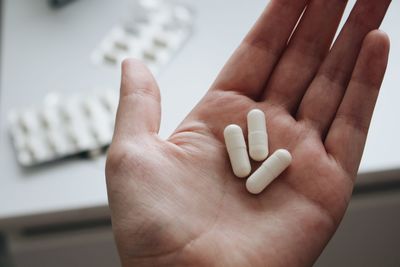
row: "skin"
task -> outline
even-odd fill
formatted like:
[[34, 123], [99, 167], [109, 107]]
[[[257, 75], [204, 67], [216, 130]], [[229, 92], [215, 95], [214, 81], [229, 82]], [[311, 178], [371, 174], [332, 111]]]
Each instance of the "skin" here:
[[[391, 1], [359, 0], [335, 43], [331, 45], [346, 3], [342, 0], [272, 0], [256, 24], [227, 63], [206, 95], [168, 139], [163, 141], [158, 135], [161, 114], [159, 89], [150, 72], [140, 62], [130, 59], [123, 62], [120, 100], [114, 137], [108, 156], [106, 167], [107, 186], [114, 234], [123, 266], [312, 266], [337, 228], [348, 204], [359, 165], [373, 112], [387, 64], [389, 49], [389, 38], [382, 32], [377, 30]], [[230, 123], [240, 124], [246, 134], [246, 115], [253, 107], [265, 111], [269, 137], [270, 152], [283, 147], [292, 153], [293, 161], [290, 167], [259, 195], [250, 195], [245, 188], [245, 180], [233, 176], [223, 139], [223, 130]], [[308, 6], [295, 32], [291, 35], [302, 12]]]

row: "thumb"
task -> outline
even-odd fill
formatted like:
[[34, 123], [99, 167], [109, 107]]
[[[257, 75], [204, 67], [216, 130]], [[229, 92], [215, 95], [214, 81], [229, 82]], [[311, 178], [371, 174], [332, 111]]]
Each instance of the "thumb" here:
[[161, 115], [160, 93], [156, 82], [153, 76], [146, 66], [138, 60], [130, 59], [125, 59], [122, 64], [122, 75], [121, 82], [120, 97], [115, 126], [114, 139], [121, 140], [119, 139], [131, 138], [138, 135], [149, 134], [157, 134], [159, 130]]

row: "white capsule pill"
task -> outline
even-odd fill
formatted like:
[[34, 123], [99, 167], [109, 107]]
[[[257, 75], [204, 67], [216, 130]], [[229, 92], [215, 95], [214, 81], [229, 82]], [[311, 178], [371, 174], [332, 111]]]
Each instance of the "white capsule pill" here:
[[39, 137], [35, 136], [30, 138], [26, 145], [27, 149], [33, 158], [36, 162], [43, 162], [47, 161], [52, 157], [52, 153], [48, 149], [47, 145], [42, 138], [37, 138]]
[[236, 176], [241, 178], [246, 177], [250, 174], [251, 170], [250, 160], [248, 156], [247, 149], [243, 133], [241, 128], [237, 125], [232, 125], [225, 127], [224, 134], [225, 142], [233, 171]]
[[267, 132], [264, 112], [258, 109], [253, 109], [247, 114], [248, 131], [249, 153], [251, 158], [256, 161], [261, 161], [266, 159], [268, 155], [269, 151], [268, 146], [268, 137]]
[[280, 149], [275, 152], [266, 160], [262, 164], [248, 179], [246, 183], [246, 187], [249, 192], [253, 194], [258, 194], [261, 192], [276, 178], [291, 164], [292, 158], [290, 152], [284, 149]]
[[104, 59], [107, 63], [112, 64], [116, 64], [118, 61], [118, 57], [115, 53], [109, 52], [108, 52], [104, 54]]

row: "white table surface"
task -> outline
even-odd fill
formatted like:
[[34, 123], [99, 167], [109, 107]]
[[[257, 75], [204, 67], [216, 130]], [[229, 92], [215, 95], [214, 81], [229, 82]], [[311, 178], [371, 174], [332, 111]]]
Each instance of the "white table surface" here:
[[[108, 206], [104, 178], [104, 157], [95, 160], [77, 159], [67, 160], [31, 170], [26, 170], [18, 166], [6, 127], [6, 116], [8, 110], [19, 107], [34, 106], [40, 104], [47, 93], [55, 91], [67, 94], [98, 88], [119, 88], [119, 71], [92, 65], [90, 61], [90, 53], [102, 38], [126, 13], [127, 0], [114, 1], [100, 0], [82, 0], [56, 11], [48, 8], [45, 1], [15, 0], [5, 0], [3, 6], [0, 113], [0, 227], [7, 227], [19, 219], [43, 214], [60, 213], [73, 210], [94, 209]], [[163, 111], [161, 135], [165, 137], [171, 132], [204, 94], [225, 62], [262, 11], [267, 1], [259, 0], [209, 0], [195, 1], [185, 0], [193, 5], [196, 11], [195, 29], [192, 37], [179, 54], [157, 77], [161, 88]], [[399, 106], [400, 92], [397, 87], [400, 81], [400, 47], [399, 17], [400, 1], [394, 1], [382, 28], [390, 34], [392, 41], [391, 59], [381, 95], [378, 102], [360, 171], [366, 173], [394, 170], [400, 174], [400, 139]]]

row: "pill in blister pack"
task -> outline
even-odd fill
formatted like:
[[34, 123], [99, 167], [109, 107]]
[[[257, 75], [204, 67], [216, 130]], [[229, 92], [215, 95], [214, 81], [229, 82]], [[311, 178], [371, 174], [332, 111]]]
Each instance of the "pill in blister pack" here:
[[158, 72], [160, 68], [166, 64], [189, 37], [192, 30], [193, 12], [186, 6], [171, 1], [159, 0], [143, 0], [134, 2], [136, 3], [132, 8], [129, 18], [115, 26], [105, 37], [92, 54], [92, 59], [94, 63], [101, 64], [118, 68], [120, 64], [125, 58], [132, 57], [144, 61], [153, 72]]
[[9, 112], [9, 130], [16, 152], [18, 162], [24, 166], [32, 166], [83, 153], [93, 154], [93, 151], [98, 151], [106, 147], [110, 144], [112, 137], [115, 117], [118, 101], [118, 96], [116, 92], [112, 90], [102, 92], [84, 95], [78, 95], [69, 97], [65, 97], [60, 101], [61, 97], [52, 96], [50, 101], [45, 101], [41, 107], [27, 109]]

